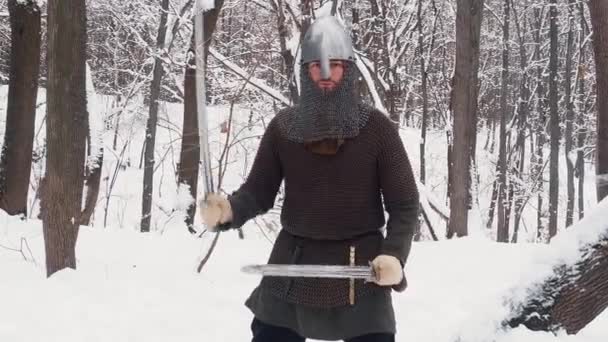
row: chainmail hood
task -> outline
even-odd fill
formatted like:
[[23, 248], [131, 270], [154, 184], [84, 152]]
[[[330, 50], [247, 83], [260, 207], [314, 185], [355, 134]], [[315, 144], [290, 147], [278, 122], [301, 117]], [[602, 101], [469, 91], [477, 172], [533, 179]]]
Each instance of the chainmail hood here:
[[288, 116], [283, 116], [279, 123], [283, 132], [288, 139], [299, 143], [320, 141], [327, 139], [346, 139], [355, 137], [359, 134], [359, 130], [364, 127], [368, 120], [370, 108], [361, 104], [360, 96], [356, 88], [356, 84], [359, 74], [355, 64], [350, 61], [344, 61], [344, 74], [342, 79], [335, 89], [328, 91], [320, 89], [310, 78], [306, 64], [301, 67], [301, 95], [300, 102]]

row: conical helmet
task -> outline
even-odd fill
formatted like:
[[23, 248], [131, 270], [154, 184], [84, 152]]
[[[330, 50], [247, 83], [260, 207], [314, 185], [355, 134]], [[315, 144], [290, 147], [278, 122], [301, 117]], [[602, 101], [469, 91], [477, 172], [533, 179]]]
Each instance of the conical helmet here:
[[302, 44], [302, 56], [301, 63], [304, 64], [314, 61], [319, 61], [321, 65], [321, 76], [325, 79], [329, 78], [330, 74], [330, 59], [339, 60], [354, 61], [355, 57], [351, 39], [349, 34], [336, 17], [332, 16], [326, 16], [317, 19], [309, 28], [305, 35]]

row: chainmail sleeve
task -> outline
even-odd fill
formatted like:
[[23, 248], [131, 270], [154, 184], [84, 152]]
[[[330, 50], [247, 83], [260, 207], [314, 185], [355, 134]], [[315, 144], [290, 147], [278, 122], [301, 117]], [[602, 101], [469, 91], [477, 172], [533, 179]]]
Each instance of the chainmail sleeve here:
[[219, 227], [222, 230], [233, 228], [239, 228], [250, 219], [258, 215], [265, 213], [273, 207], [278, 190], [283, 178], [282, 168], [278, 152], [276, 148], [279, 139], [276, 116], [270, 122], [261, 140], [254, 162], [245, 182], [240, 187], [228, 197], [233, 213], [233, 220]]
[[388, 221], [386, 226], [387, 232], [382, 248], [382, 253], [396, 257], [404, 266], [409, 254], [415, 228], [418, 223], [419, 196], [416, 183], [408, 157], [398, 131], [386, 117], [379, 128], [381, 132], [380, 149], [378, 160], [378, 175], [385, 208], [389, 215]]

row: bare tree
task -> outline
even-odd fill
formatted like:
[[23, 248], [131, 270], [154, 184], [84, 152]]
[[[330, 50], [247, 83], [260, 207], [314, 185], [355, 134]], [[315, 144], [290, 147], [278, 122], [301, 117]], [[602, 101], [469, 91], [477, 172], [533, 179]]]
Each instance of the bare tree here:
[[48, 5], [48, 62], [47, 119], [47, 150], [46, 171], [43, 183], [41, 208], [45, 243], [47, 276], [67, 267], [76, 269], [75, 246], [78, 235], [83, 191], [87, 120], [85, 80], [86, 41], [87, 37], [85, 0], [64, 1], [60, 0], [49, 0]]
[[470, 202], [471, 166], [472, 151], [474, 144], [474, 137], [476, 133], [475, 118], [477, 111], [478, 77], [480, 33], [482, 18], [483, 0], [457, 0], [456, 27], [456, 50], [454, 75], [452, 81], [451, 106], [454, 118], [452, 151], [451, 155], [450, 206], [450, 218], [448, 228], [448, 236], [451, 237], [455, 234], [459, 236], [467, 236], [468, 211]]
[[585, 39], [587, 32], [587, 22], [585, 16], [585, 5], [582, 3], [578, 3], [578, 12], [580, 17], [579, 30], [579, 49], [578, 86], [578, 95], [577, 102], [578, 106], [577, 125], [577, 149], [576, 172], [578, 179], [578, 218], [581, 219], [584, 217], [584, 210], [585, 206], [584, 201], [585, 163], [584, 145], [587, 137], [585, 128], [586, 106], [585, 100], [586, 96], [586, 68], [585, 64], [586, 58], [585, 43]]
[[565, 226], [570, 226], [573, 222], [575, 197], [574, 182], [574, 164], [570, 158], [570, 154], [573, 148], [573, 141], [574, 104], [572, 97], [572, 62], [574, 50], [574, 17], [573, 8], [575, 5], [575, 0], [568, 0], [568, 23], [567, 48], [565, 62], [565, 97], [566, 107], [565, 130], [564, 134], [565, 142], [565, 151], [567, 170], [567, 200], [566, 219]]
[[550, 31], [549, 88], [550, 128], [550, 161], [549, 165], [550, 171], [549, 198], [549, 237], [552, 238], [557, 234], [557, 219], [559, 186], [559, 162], [560, 128], [558, 105], [558, 47], [557, 0], [550, 0], [549, 12], [550, 22]]
[[506, 196], [507, 178], [507, 136], [506, 129], [508, 114], [507, 100], [508, 92], [509, 62], [509, 49], [510, 5], [509, 0], [504, 0], [503, 28], [502, 66], [501, 76], [500, 117], [500, 126], [499, 130], [500, 138], [499, 144], [498, 181], [497, 187], [498, 187], [497, 238], [498, 242], [509, 242], [509, 225], [507, 217], [507, 209], [505, 208], [508, 204]]
[[0, 164], [0, 208], [4, 209], [10, 215], [27, 215], [27, 200], [31, 171], [33, 142], [35, 131], [35, 121], [41, 46], [41, 14], [37, 2], [32, 0], [25, 1], [9, 0], [8, 5], [11, 27], [11, 43], [10, 74], [5, 135]]
[[158, 111], [162, 77], [164, 73], [163, 62], [161, 56], [164, 50], [168, 18], [169, 0], [160, 0], [161, 9], [160, 10], [160, 22], [158, 30], [156, 46], [157, 47], [152, 80], [150, 91], [150, 100], [149, 115], [147, 123], [145, 144], [144, 161], [144, 172], [142, 204], [141, 232], [150, 232], [151, 213], [153, 190], [153, 179], [155, 160], [155, 150], [156, 133], [158, 118]]

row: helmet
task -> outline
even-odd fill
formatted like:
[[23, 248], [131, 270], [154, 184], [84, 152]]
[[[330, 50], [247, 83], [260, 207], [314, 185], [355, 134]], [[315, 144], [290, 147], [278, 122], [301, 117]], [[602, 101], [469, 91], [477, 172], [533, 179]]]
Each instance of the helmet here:
[[330, 77], [330, 60], [341, 60], [354, 61], [355, 57], [351, 39], [349, 34], [335, 16], [325, 16], [318, 19], [312, 23], [305, 35], [302, 45], [302, 56], [301, 63], [304, 64], [314, 61], [319, 61], [321, 65], [321, 76], [325, 79]]

